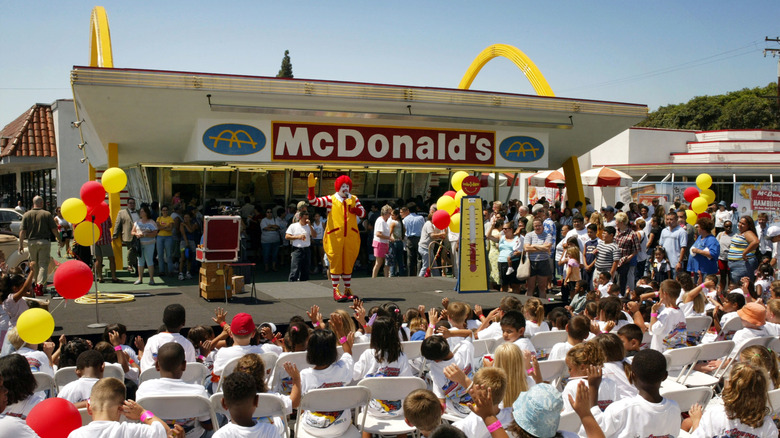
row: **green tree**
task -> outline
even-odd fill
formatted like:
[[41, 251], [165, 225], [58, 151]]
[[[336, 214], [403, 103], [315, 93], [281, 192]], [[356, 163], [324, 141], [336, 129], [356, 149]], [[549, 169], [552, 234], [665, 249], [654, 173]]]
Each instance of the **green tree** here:
[[283, 60], [282, 59], [281, 67], [276, 77], [281, 78], [294, 78], [293, 73], [291, 61], [289, 54], [289, 50], [285, 50]]
[[777, 84], [771, 83], [765, 87], [747, 88], [721, 95], [713, 96], [698, 96], [685, 103], [664, 106], [650, 113], [645, 121], [641, 122], [638, 126], [673, 129], [709, 130], [732, 129], [780, 129], [780, 115], [778, 111], [777, 100], [773, 98], [777, 93]]

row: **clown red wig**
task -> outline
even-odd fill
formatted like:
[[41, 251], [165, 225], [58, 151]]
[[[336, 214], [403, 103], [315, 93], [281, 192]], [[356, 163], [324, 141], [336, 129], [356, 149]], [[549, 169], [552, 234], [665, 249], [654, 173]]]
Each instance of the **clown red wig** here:
[[353, 186], [352, 181], [350, 177], [346, 175], [340, 175], [335, 181], [334, 187], [336, 192], [340, 191], [341, 186], [346, 183], [351, 191]]

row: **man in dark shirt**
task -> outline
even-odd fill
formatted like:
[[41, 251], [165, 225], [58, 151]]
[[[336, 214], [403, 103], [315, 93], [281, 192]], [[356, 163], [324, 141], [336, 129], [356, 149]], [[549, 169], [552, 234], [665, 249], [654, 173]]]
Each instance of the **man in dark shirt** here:
[[48, 268], [50, 257], [52, 234], [60, 243], [60, 237], [58, 232], [57, 225], [52, 214], [48, 211], [44, 209], [44, 202], [42, 196], [35, 196], [33, 199], [33, 209], [25, 213], [22, 219], [19, 238], [19, 252], [22, 253], [24, 248], [24, 240], [28, 239], [28, 249], [30, 260], [35, 262], [38, 270], [36, 278], [36, 283], [44, 288], [48, 277]]

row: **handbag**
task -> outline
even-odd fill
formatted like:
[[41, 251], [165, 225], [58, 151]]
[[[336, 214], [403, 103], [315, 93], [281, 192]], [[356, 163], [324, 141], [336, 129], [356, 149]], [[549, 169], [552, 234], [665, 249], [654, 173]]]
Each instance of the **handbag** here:
[[525, 251], [521, 255], [520, 261], [516, 271], [516, 278], [519, 280], [527, 280], [530, 276], [530, 259]]
[[134, 235], [129, 246], [134, 250], [136, 254], [141, 254], [143, 251], [141, 242], [139, 238], [135, 236]]

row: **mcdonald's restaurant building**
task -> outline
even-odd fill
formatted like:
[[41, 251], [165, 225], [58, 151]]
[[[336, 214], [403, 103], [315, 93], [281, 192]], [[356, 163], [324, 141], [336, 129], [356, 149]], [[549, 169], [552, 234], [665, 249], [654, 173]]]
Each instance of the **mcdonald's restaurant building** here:
[[256, 204], [305, 199], [307, 174], [312, 171], [320, 176], [318, 194], [332, 193], [335, 177], [348, 172], [353, 180], [353, 192], [365, 201], [439, 195], [449, 189], [449, 175], [454, 171], [515, 173], [567, 166], [578, 172], [576, 158], [643, 119], [648, 112], [645, 105], [466, 90], [180, 72], [88, 67], [74, 67], [71, 73], [78, 127], [88, 162], [98, 170], [117, 165], [129, 174], [128, 194], [142, 200], [168, 202], [178, 192], [183, 199], [234, 201], [249, 196]]

